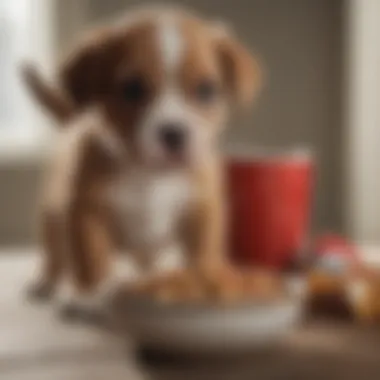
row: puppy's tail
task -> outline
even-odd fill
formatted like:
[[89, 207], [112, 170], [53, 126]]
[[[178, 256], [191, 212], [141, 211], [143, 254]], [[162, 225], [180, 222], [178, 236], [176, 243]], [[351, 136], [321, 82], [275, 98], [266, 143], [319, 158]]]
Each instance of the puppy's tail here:
[[74, 106], [66, 96], [61, 91], [45, 81], [41, 76], [37, 69], [32, 65], [28, 63], [24, 63], [21, 67], [21, 76], [27, 87], [35, 99], [56, 119], [60, 122], [66, 122], [74, 113]]

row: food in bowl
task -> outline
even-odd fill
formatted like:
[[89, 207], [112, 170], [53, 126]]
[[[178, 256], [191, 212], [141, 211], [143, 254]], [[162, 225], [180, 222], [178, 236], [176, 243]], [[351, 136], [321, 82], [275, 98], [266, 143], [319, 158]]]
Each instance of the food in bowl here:
[[225, 302], [266, 301], [280, 299], [287, 296], [287, 290], [284, 279], [279, 273], [263, 269], [245, 270], [229, 267], [222, 271], [212, 280], [209, 278], [203, 277], [189, 269], [180, 270], [156, 276], [139, 282], [131, 290], [142, 295], [147, 296], [162, 302]]

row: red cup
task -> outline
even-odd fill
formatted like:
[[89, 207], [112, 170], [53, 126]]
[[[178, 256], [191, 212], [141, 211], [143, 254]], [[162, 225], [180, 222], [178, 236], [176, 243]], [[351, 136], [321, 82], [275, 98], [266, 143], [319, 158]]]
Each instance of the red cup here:
[[283, 155], [253, 154], [236, 154], [230, 155], [227, 161], [227, 182], [229, 201], [229, 234], [230, 252], [233, 259], [242, 264], [256, 264], [278, 269], [282, 269], [293, 262], [303, 248], [305, 242], [311, 208], [311, 193], [313, 182], [313, 161], [309, 153], [291, 152]]

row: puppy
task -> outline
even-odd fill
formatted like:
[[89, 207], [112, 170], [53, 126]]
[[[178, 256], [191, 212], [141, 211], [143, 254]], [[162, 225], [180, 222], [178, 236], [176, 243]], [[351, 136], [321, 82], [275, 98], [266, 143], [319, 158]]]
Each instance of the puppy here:
[[72, 277], [76, 295], [93, 297], [110, 276], [110, 253], [121, 246], [126, 247], [144, 269], [148, 270], [160, 253], [175, 246], [180, 246], [194, 272], [211, 279], [225, 261], [225, 218], [223, 189], [222, 162], [218, 148], [218, 139], [232, 108], [250, 105], [260, 83], [260, 73], [256, 61], [237, 39], [217, 24], [179, 9], [152, 9], [132, 12], [120, 22], [95, 31], [81, 42], [59, 69], [58, 88], [54, 88], [42, 82], [35, 72], [27, 71], [27, 83], [40, 102], [63, 123], [61, 135], [43, 197], [42, 230], [45, 249], [43, 270], [37, 288], [40, 293], [50, 293], [64, 274]]

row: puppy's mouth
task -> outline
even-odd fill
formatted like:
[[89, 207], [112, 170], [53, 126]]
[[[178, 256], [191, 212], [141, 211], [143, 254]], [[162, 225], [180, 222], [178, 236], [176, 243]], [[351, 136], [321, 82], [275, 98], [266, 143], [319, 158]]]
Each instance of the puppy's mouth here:
[[191, 165], [192, 161], [191, 156], [186, 148], [181, 150], [162, 150], [162, 154], [160, 158], [157, 159], [157, 162], [160, 162], [162, 166], [173, 167], [178, 167], [187, 166]]
[[192, 166], [193, 160], [193, 156], [190, 152], [189, 146], [182, 149], [168, 149], [160, 144], [154, 144], [154, 146], [146, 147], [140, 150], [136, 151], [136, 158], [139, 162], [148, 167], [166, 169], [174, 168], [187, 167]]

